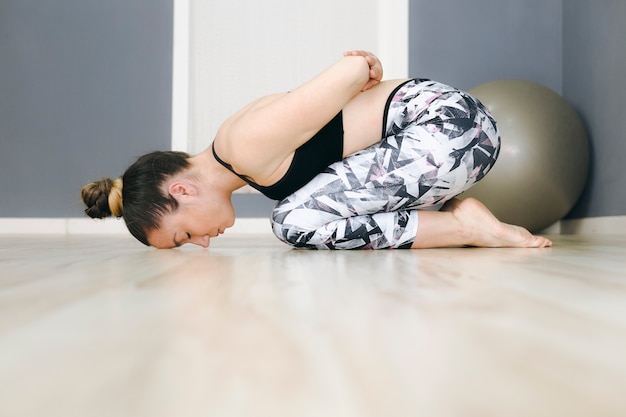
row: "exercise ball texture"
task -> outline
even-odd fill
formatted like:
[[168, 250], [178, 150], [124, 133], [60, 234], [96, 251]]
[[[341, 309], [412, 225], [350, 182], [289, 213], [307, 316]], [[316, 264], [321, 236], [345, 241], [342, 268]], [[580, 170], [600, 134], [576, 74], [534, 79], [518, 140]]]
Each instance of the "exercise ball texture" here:
[[534, 232], [540, 231], [561, 219], [571, 210], [581, 194], [587, 179], [589, 160], [589, 144], [585, 129], [575, 110], [560, 96], [548, 88], [532, 82], [520, 80], [501, 80], [485, 83], [468, 91], [480, 100], [491, 112], [496, 120], [501, 136], [500, 154], [494, 166], [485, 178], [459, 197], [475, 197], [486, 205], [501, 221], [522, 226]]

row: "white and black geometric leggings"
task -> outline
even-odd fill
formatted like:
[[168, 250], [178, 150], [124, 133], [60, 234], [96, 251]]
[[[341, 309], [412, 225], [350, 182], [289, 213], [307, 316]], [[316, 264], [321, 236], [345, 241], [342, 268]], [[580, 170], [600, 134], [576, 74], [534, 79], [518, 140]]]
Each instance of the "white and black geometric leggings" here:
[[415, 239], [418, 226], [418, 209], [434, 206], [451, 199], [469, 188], [491, 169], [499, 153], [500, 140], [495, 121], [486, 108], [467, 93], [437, 82], [426, 80], [411, 80], [397, 88], [388, 100], [382, 141], [331, 165], [302, 188], [278, 203], [272, 213], [271, 221], [274, 233], [281, 240], [295, 247], [325, 249], [362, 249], [409, 248]]

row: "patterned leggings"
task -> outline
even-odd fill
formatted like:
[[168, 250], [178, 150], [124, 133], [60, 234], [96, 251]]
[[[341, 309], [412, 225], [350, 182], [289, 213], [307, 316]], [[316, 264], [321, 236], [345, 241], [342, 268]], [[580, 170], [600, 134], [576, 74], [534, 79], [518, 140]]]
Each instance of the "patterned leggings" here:
[[466, 93], [437, 82], [425, 80], [410, 80], [397, 88], [390, 96], [385, 114], [383, 139], [376, 144], [334, 163], [299, 190], [278, 203], [273, 210], [271, 220], [274, 233], [280, 240], [295, 247], [325, 249], [361, 249], [410, 248], [416, 236], [418, 225], [418, 209], [435, 206], [451, 199], [469, 188], [487, 174], [493, 165], [499, 152], [500, 140], [495, 121], [486, 108], [478, 101]]

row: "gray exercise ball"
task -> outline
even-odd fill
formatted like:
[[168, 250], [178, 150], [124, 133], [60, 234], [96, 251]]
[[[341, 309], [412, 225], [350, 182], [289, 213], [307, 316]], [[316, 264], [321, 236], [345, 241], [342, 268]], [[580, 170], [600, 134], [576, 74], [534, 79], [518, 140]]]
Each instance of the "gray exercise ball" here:
[[491, 171], [477, 184], [459, 197], [475, 197], [486, 205], [501, 221], [522, 226], [534, 232], [539, 231], [557, 222], [571, 210], [582, 192], [588, 174], [589, 156], [589, 143], [584, 126], [574, 109], [560, 96], [548, 88], [532, 82], [520, 80], [501, 80], [485, 83], [468, 91], [480, 100], [492, 113], [497, 122], [501, 136], [501, 148], [499, 157]]

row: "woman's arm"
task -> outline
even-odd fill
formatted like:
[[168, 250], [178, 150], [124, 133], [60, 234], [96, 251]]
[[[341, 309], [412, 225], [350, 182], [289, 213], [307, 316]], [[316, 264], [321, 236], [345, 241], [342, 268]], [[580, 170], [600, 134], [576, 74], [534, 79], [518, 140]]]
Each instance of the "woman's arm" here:
[[295, 150], [312, 137], [346, 105], [354, 96], [380, 82], [382, 78], [382, 67], [375, 55], [362, 51], [353, 51], [345, 54], [343, 58], [311, 80], [287, 94], [281, 94], [262, 98], [250, 104], [228, 119], [221, 127], [216, 138], [217, 152], [232, 165], [236, 171], [261, 183], [272, 175], [292, 155]]
[[369, 79], [366, 85], [363, 87], [362, 91], [365, 91], [380, 83], [383, 77], [383, 72], [382, 65], [379, 60], [375, 55], [370, 52], [361, 50], [356, 50], [352, 51], [344, 52], [344, 57], [351, 56], [363, 56], [366, 60], [368, 64], [369, 68]]

